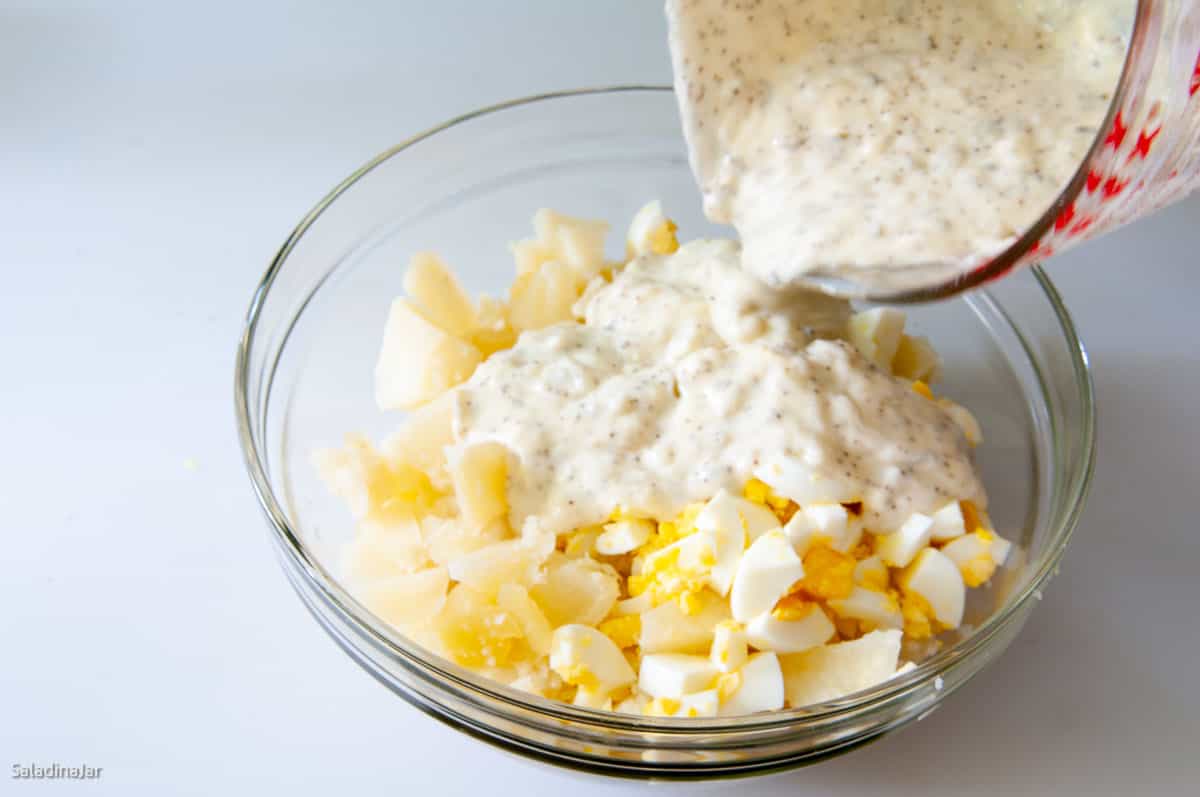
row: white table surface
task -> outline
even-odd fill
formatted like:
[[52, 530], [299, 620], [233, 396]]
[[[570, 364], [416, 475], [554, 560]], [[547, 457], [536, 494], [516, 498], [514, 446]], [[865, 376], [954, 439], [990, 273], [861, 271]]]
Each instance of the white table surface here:
[[[310, 620], [277, 568], [235, 442], [231, 383], [234, 345], [253, 286], [292, 224], [330, 187], [372, 154], [446, 116], [512, 96], [585, 85], [670, 79], [658, 2], [232, 3], [0, 2], [0, 441], [0, 793], [78, 793], [79, 784], [12, 781], [13, 763], [84, 763], [105, 768], [92, 792], [124, 795], [279, 792], [390, 794], [615, 794], [632, 786], [519, 762], [427, 719], [365, 675]], [[749, 793], [1183, 794], [1200, 781], [1200, 619], [1200, 533], [1197, 528], [1200, 370], [1195, 307], [1200, 295], [1200, 199], [1062, 257], [1052, 268], [1093, 356], [1100, 406], [1100, 460], [1092, 497], [1063, 570], [1020, 638], [1002, 659], [929, 718], [856, 754], [782, 776], [737, 785]], [[668, 786], [659, 793], [712, 788]]]

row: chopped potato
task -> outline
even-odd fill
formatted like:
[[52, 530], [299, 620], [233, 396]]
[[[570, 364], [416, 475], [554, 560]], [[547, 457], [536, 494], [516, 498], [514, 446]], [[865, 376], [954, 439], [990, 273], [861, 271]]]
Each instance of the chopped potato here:
[[477, 311], [477, 326], [468, 334], [468, 340], [479, 349], [485, 359], [495, 353], [509, 348], [515, 344], [517, 335], [509, 320], [509, 308], [505, 302], [483, 294], [479, 299]]
[[530, 594], [555, 627], [567, 624], [596, 625], [610, 613], [620, 594], [618, 573], [611, 567], [588, 558], [572, 559], [555, 554], [548, 563], [543, 581], [530, 586]]
[[459, 451], [450, 465], [450, 474], [461, 513], [467, 524], [475, 528], [483, 528], [506, 515], [508, 506], [506, 491], [509, 453], [499, 442], [473, 445]]
[[542, 264], [535, 270], [518, 277], [512, 286], [510, 302], [510, 320], [514, 329], [521, 331], [540, 329], [553, 324], [572, 319], [572, 307], [579, 297], [584, 284], [576, 273], [555, 259]]
[[441, 610], [445, 602], [449, 579], [446, 569], [439, 567], [434, 567], [417, 572], [401, 574], [368, 582], [362, 589], [362, 602], [382, 620], [403, 629], [427, 625]]
[[392, 304], [385, 328], [383, 342], [375, 370], [377, 404], [384, 410], [416, 408], [469, 378], [482, 358], [481, 352], [474, 346], [452, 335], [428, 320], [405, 299], [397, 299]]
[[941, 359], [926, 338], [902, 335], [899, 341], [896, 352], [891, 361], [891, 369], [894, 374], [905, 379], [927, 383], [936, 382], [940, 376]]
[[854, 314], [848, 322], [847, 333], [848, 339], [869, 359], [881, 367], [890, 370], [900, 344], [905, 322], [904, 312], [890, 308], [875, 308]]
[[453, 390], [440, 396], [410, 413], [398, 430], [385, 440], [381, 447], [383, 454], [391, 460], [408, 465], [425, 473], [439, 490], [447, 492], [451, 487], [447, 465], [445, 449], [454, 442], [453, 419], [456, 397]]
[[477, 321], [475, 307], [456, 277], [436, 254], [425, 252], [413, 256], [404, 278], [404, 288], [409, 297], [427, 319], [452, 335], [463, 339], [476, 327]]

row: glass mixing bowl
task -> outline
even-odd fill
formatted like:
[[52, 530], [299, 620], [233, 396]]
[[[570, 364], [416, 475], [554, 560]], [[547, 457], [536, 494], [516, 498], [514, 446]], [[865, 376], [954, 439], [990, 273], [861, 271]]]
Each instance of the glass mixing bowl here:
[[398, 416], [379, 412], [373, 401], [372, 370], [390, 300], [399, 293], [405, 264], [412, 252], [433, 248], [445, 256], [471, 290], [502, 294], [514, 274], [506, 243], [528, 234], [531, 214], [540, 206], [610, 220], [619, 231], [640, 205], [657, 197], [679, 224], [682, 239], [730, 234], [705, 222], [686, 159], [672, 94], [664, 87], [620, 87], [567, 92], [519, 100], [461, 116], [383, 153], [339, 185], [299, 225], [282, 247], [253, 297], [236, 361], [236, 406], [241, 446], [284, 570], [307, 607], [343, 649], [373, 675], [414, 706], [462, 731], [525, 756], [609, 774], [683, 778], [755, 773], [792, 766], [851, 749], [928, 713], [1003, 651], [1019, 631], [1061, 558], [1087, 492], [1094, 457], [1094, 397], [1085, 353], [1057, 293], [1036, 267], [955, 300], [910, 308], [910, 327], [934, 341], [946, 362], [940, 391], [973, 409], [988, 438], [976, 451], [999, 532], [1020, 548], [987, 589], [972, 591], [965, 625], [913, 671], [870, 690], [825, 704], [739, 718], [697, 719], [642, 718], [583, 709], [539, 698], [490, 682], [420, 648], [366, 610], [338, 581], [336, 552], [353, 527], [347, 511], [319, 481], [309, 458], [314, 449], [338, 444], [348, 430], [379, 437], [396, 427]]

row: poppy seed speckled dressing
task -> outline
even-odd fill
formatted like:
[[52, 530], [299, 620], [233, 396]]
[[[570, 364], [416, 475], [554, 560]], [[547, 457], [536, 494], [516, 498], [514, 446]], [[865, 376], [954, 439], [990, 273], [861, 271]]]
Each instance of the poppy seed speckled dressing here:
[[745, 266], [770, 284], [794, 281], [808, 274], [855, 278], [870, 268], [903, 284], [902, 266], [920, 280], [919, 266], [938, 263], [965, 270], [1006, 247], [1048, 208], [1082, 161], [1106, 115], [1124, 58], [1132, 2], [1121, 0], [1090, 2], [983, 0], [965, 3], [948, 0], [667, 0], [667, 11], [676, 88], [693, 169], [702, 189], [709, 218], [736, 226], [745, 247]]
[[950, 415], [834, 336], [843, 331], [851, 310], [847, 303], [815, 293], [774, 291], [741, 270], [738, 244], [731, 241], [696, 241], [667, 256], [646, 256], [633, 261], [586, 301], [584, 324], [560, 324], [523, 334], [512, 349], [494, 354], [458, 391], [456, 421], [461, 446], [484, 442], [504, 443], [521, 465], [509, 474], [508, 496], [514, 528], [535, 515], [549, 531], [560, 532], [604, 522], [617, 506], [658, 517], [673, 516], [690, 502], [706, 500], [723, 488], [739, 492], [759, 468], [776, 464], [805, 468], [816, 477], [846, 484], [863, 503], [868, 529], [893, 530], [914, 512], [930, 513], [954, 500], [970, 499], [985, 507], [986, 497], [971, 460], [969, 446]]

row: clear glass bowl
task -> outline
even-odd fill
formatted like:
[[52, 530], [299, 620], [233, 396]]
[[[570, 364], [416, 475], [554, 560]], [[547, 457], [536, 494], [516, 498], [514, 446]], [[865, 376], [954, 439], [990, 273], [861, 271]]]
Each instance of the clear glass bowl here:
[[348, 430], [381, 437], [399, 421], [373, 404], [372, 369], [389, 303], [400, 292], [404, 264], [415, 250], [436, 249], [453, 265], [471, 290], [503, 294], [514, 272], [505, 244], [524, 235], [538, 206], [611, 221], [618, 231], [644, 201], [660, 197], [685, 238], [730, 234], [706, 223], [688, 167], [671, 91], [663, 87], [622, 87], [576, 91], [517, 100], [454, 119], [377, 157], [336, 188], [299, 225], [276, 256], [253, 299], [236, 360], [236, 410], [245, 460], [285, 572], [309, 610], [350, 656], [411, 704], [465, 732], [525, 756], [609, 774], [679, 778], [748, 774], [793, 766], [851, 749], [928, 713], [1005, 649], [1021, 628], [1063, 552], [1087, 492], [1094, 457], [1094, 397], [1085, 353], [1054, 287], [1038, 268], [1016, 272], [1000, 283], [951, 301], [910, 308], [910, 326], [933, 339], [946, 361], [942, 391], [975, 411], [988, 439], [977, 451], [999, 532], [1019, 543], [1019, 551], [988, 589], [973, 591], [966, 626], [915, 670], [869, 691], [808, 708], [738, 718], [658, 719], [604, 713], [539, 699], [488, 681], [425, 651], [370, 614], [337, 580], [334, 555], [353, 525], [345, 509], [318, 480], [309, 459], [314, 448], [338, 444]]

